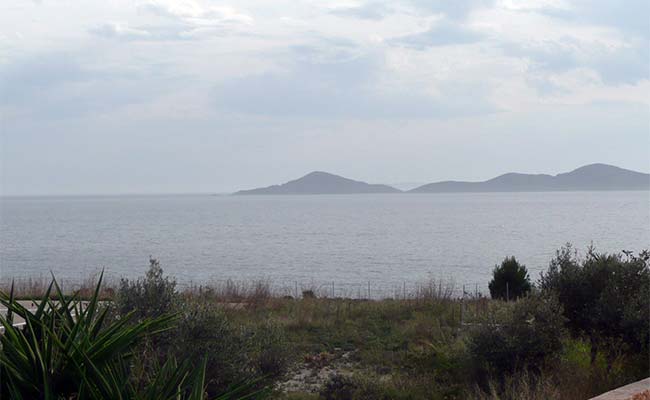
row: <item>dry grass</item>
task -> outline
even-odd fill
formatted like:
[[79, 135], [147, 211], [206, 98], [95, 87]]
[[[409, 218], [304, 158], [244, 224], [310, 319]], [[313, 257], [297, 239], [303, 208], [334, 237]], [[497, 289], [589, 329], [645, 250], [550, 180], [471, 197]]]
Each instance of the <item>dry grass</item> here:
[[489, 388], [489, 392], [487, 393], [478, 389], [475, 390], [473, 398], [476, 400], [558, 400], [567, 398], [553, 380], [545, 377], [537, 377], [526, 372], [524, 372], [511, 377], [507, 377], [502, 385], [491, 381]]
[[[51, 277], [41, 277], [17, 278], [0, 281], [0, 292], [9, 293], [13, 290], [14, 296], [18, 299], [39, 299], [44, 295], [52, 281]], [[79, 280], [57, 280], [57, 283], [65, 295], [72, 295], [76, 293], [82, 298], [88, 298], [94, 293], [99, 277], [99, 272]], [[110, 300], [114, 298], [118, 282], [105, 277], [101, 288], [100, 295], [100, 300]]]
[[215, 282], [208, 285], [190, 285], [183, 288], [180, 295], [191, 298], [195, 297], [208, 298], [213, 301], [227, 303], [249, 303], [260, 304], [274, 297], [270, 282], [265, 280], [247, 281], [241, 281], [227, 280], [225, 281]]

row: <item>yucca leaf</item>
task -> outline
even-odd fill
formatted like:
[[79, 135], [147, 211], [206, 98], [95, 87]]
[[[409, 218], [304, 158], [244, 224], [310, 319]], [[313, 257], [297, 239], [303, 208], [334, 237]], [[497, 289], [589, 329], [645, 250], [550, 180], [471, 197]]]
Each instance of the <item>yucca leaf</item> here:
[[194, 381], [192, 385], [192, 391], [189, 396], [187, 400], [204, 400], [206, 383], [205, 378], [207, 366], [207, 357], [204, 357], [202, 361], [201, 365], [195, 377]]

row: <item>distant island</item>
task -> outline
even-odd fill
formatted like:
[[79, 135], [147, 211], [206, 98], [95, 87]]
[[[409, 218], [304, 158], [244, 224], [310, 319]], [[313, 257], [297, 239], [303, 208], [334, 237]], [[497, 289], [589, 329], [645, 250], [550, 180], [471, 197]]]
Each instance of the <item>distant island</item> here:
[[650, 174], [641, 173], [605, 164], [591, 164], [576, 169], [570, 172], [555, 175], [537, 174], [507, 173], [486, 181], [479, 182], [445, 181], [427, 184], [409, 191], [409, 193], [434, 193], [457, 192], [519, 192], [566, 191], [588, 191], [639, 190], [650, 190]]
[[237, 195], [266, 195], [299, 194], [354, 194], [387, 193], [402, 193], [398, 189], [382, 184], [369, 184], [365, 182], [357, 181], [321, 171], [314, 171], [298, 179], [279, 185], [275, 185], [267, 187], [248, 190], [244, 190], [234, 193]]
[[555, 175], [511, 173], [504, 174], [486, 181], [476, 182], [452, 181], [445, 181], [426, 184], [405, 192], [390, 186], [381, 184], [371, 184], [346, 178], [325, 172], [318, 171], [312, 172], [298, 179], [283, 184], [248, 190], [237, 191], [234, 195], [279, 195], [312, 194], [365, 194], [388, 193], [443, 193], [466, 192], [532, 192], [555, 191], [581, 191], [650, 190], [650, 174], [642, 173], [604, 164], [591, 164], [576, 169], [570, 172]]

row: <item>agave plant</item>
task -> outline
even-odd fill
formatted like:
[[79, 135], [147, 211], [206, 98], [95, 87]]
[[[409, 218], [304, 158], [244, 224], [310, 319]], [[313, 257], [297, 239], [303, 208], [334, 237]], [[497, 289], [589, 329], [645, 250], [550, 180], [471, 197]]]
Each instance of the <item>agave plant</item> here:
[[[198, 369], [188, 362], [180, 364], [171, 358], [158, 368], [154, 377], [143, 387], [136, 385], [131, 377], [133, 349], [142, 338], [172, 328], [175, 317], [169, 316], [133, 322], [130, 315], [119, 319], [108, 318], [108, 307], [98, 300], [102, 278], [101, 274], [95, 290], [89, 300], [82, 301], [77, 294], [66, 297], [54, 278], [34, 310], [28, 310], [14, 299], [13, 286], [9, 294], [0, 293], [0, 303], [8, 310], [5, 316], [0, 315], [0, 322], [4, 331], [0, 335], [0, 398], [23, 399], [142, 399], [204, 400], [205, 361]], [[25, 321], [18, 327], [18, 318]]]

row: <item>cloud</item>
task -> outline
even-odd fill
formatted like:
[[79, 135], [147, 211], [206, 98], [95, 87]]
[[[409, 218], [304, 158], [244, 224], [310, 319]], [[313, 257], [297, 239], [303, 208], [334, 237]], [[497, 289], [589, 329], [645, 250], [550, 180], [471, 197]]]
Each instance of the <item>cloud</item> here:
[[526, 59], [530, 61], [529, 71], [533, 73], [562, 73], [581, 68], [588, 68], [597, 72], [603, 83], [615, 85], [622, 84], [632, 84], [650, 78], [650, 53], [647, 46], [632, 44], [627, 44], [619, 46], [607, 46], [602, 44], [585, 42], [568, 37], [556, 40], [523, 43], [501, 42], [501, 47], [507, 55]]
[[159, 16], [180, 20], [190, 25], [199, 27], [212, 26], [218, 26], [230, 24], [244, 24], [249, 25], [253, 23], [253, 18], [249, 15], [229, 6], [205, 6], [193, 1], [173, 1], [151, 0], [140, 6], [141, 11], [149, 12]]
[[457, 23], [451, 23], [445, 20], [441, 20], [431, 28], [423, 32], [412, 34], [390, 39], [388, 42], [390, 44], [408, 47], [420, 50], [424, 50], [430, 47], [468, 44], [480, 41], [485, 36], [478, 32], [465, 28]]
[[421, 88], [409, 86], [384, 84], [385, 62], [383, 54], [371, 51], [364, 52], [353, 46], [342, 46], [337, 50], [324, 54], [317, 46], [303, 45], [294, 47], [283, 62], [281, 71], [268, 72], [229, 80], [214, 87], [214, 101], [217, 108], [238, 113], [267, 116], [271, 117], [380, 119], [419, 118], [442, 118], [489, 113], [495, 111], [494, 107], [486, 101], [485, 93], [475, 90], [468, 90], [462, 85], [442, 85], [440, 96], [435, 97]]
[[492, 6], [495, 2], [495, 0], [423, 0], [407, 0], [408, 3], [420, 10], [435, 14], [442, 14], [452, 19], [457, 20], [466, 18], [475, 8], [486, 7]]
[[377, 2], [368, 2], [361, 5], [353, 7], [342, 7], [336, 8], [329, 12], [332, 14], [343, 17], [348, 17], [371, 20], [381, 20], [391, 12], [391, 10], [385, 3]]
[[121, 23], [109, 22], [90, 29], [90, 32], [102, 37], [113, 38], [122, 38], [132, 40], [149, 39], [153, 36], [151, 32], [142, 28], [133, 28]]
[[189, 40], [197, 36], [198, 28], [181, 23], [172, 23], [164, 25], [131, 27], [127, 24], [121, 23], [105, 23], [96, 27], [89, 29], [90, 33], [109, 39], [125, 41], [164, 41]]
[[225, 6], [204, 6], [194, 1], [183, 1], [177, 2], [157, 0], [150, 0], [137, 8], [142, 14], [148, 14], [165, 19], [154, 24], [143, 24], [132, 26], [127, 23], [113, 22], [104, 23], [88, 30], [90, 33], [107, 38], [129, 41], [159, 41], [188, 40], [203, 36], [224, 35], [237, 32], [253, 23], [252, 17], [231, 7]]
[[609, 26], [627, 34], [637, 35], [646, 39], [650, 38], [650, 2], [646, 0], [630, 0], [622, 1], [600, 0], [574, 0], [569, 3], [569, 7], [564, 7], [561, 9], [549, 7], [540, 10], [545, 14], [556, 18], [563, 19], [573, 24], [594, 25]]
[[152, 69], [145, 71], [136, 71], [132, 69], [108, 68], [89, 65], [84, 59], [89, 55], [67, 52], [52, 52], [21, 58], [0, 66], [0, 107], [6, 118], [20, 121], [32, 120], [52, 120], [82, 116], [91, 113], [103, 112], [126, 106], [130, 104], [149, 101], [152, 96], [165, 90], [171, 82], [161, 84], [161, 80]]
[[380, 20], [393, 13], [399, 9], [403, 11], [410, 9], [412, 14], [428, 16], [433, 15], [443, 16], [456, 21], [464, 19], [474, 10], [481, 7], [488, 7], [494, 4], [496, 0], [456, 0], [452, 1], [444, 0], [406, 0], [399, 2], [391, 2], [383, 0], [376, 0], [364, 2], [359, 5], [353, 6], [338, 7], [330, 11], [330, 13], [338, 16], [372, 20]]

